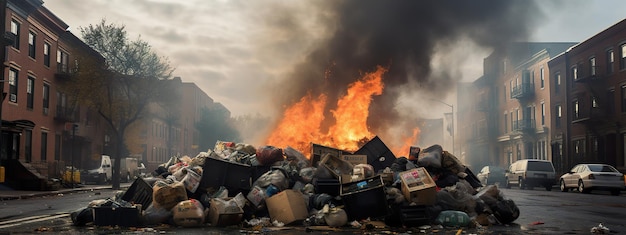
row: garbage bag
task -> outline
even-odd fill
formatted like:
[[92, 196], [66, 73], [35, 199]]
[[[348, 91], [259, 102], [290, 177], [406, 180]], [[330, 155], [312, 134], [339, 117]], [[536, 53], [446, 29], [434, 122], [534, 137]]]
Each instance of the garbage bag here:
[[470, 217], [465, 212], [459, 211], [448, 210], [440, 212], [436, 220], [437, 223], [447, 227], [464, 227], [469, 225], [470, 221]]
[[190, 200], [181, 201], [172, 209], [173, 213], [173, 220], [176, 225], [184, 227], [193, 227], [203, 225], [205, 218], [204, 206], [198, 201], [194, 199], [188, 199]]
[[275, 186], [281, 191], [289, 188], [290, 183], [285, 174], [284, 171], [278, 168], [276, 168], [269, 171], [268, 171], [259, 177], [253, 184], [253, 186], [258, 186], [262, 188], [266, 188], [270, 185], [274, 185]]
[[310, 162], [302, 153], [295, 149], [289, 146], [283, 150], [287, 161], [295, 163], [299, 170], [307, 167], [311, 167]]
[[143, 215], [142, 218], [144, 222], [144, 224], [149, 225], [156, 225], [167, 222], [172, 216], [172, 211], [161, 207], [155, 207], [153, 203], [149, 206], [143, 211]]
[[73, 211], [70, 215], [73, 225], [78, 226], [84, 226], [88, 223], [93, 222], [93, 212], [92, 208], [88, 207]]
[[164, 208], [170, 210], [177, 204], [181, 201], [188, 200], [187, 192], [183, 183], [181, 182], [176, 182], [170, 183], [166, 180], [161, 180], [154, 183], [153, 189], [153, 205]]
[[493, 209], [493, 214], [499, 222], [503, 224], [507, 224], [512, 222], [516, 220], [519, 216], [520, 212], [519, 209], [513, 200], [509, 199], [504, 199], [497, 202], [496, 205], [495, 209]]
[[263, 146], [259, 148], [258, 147], [256, 154], [256, 158], [258, 162], [262, 165], [271, 165], [276, 162], [284, 160], [283, 153], [282, 149], [272, 146]]
[[436, 168], [437, 169], [442, 168], [441, 161], [441, 157], [443, 150], [443, 148], [439, 145], [433, 145], [421, 150], [419, 154], [418, 160], [417, 162], [420, 167], [432, 168]]

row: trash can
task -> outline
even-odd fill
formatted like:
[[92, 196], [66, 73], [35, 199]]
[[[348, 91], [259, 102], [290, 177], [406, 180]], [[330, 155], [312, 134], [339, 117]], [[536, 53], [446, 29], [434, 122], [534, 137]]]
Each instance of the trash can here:
[[2, 166], [0, 166], [0, 183], [4, 183], [5, 181], [5, 168]]

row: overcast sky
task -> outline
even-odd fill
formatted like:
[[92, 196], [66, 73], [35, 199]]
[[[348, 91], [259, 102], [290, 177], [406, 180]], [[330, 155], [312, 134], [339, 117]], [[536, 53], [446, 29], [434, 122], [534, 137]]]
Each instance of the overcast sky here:
[[[265, 95], [267, 91], [278, 93], [282, 92], [277, 78], [286, 76], [294, 66], [305, 59], [307, 53], [326, 32], [319, 22], [325, 19], [323, 7], [314, 8], [310, 6], [325, 1], [235, 0], [44, 0], [44, 6], [68, 24], [73, 33], [81, 37], [79, 28], [98, 23], [104, 18], [110, 23], [125, 25], [132, 40], [139, 37], [151, 44], [158, 54], [167, 58], [175, 69], [174, 76], [180, 76], [184, 82], [194, 82], [217, 102], [223, 103], [234, 115], [264, 113], [268, 110], [275, 110], [271, 105], [276, 105], [269, 96]], [[530, 37], [530, 41], [549, 41], [580, 42], [625, 18], [626, 0], [600, 0], [596, 1], [580, 0], [557, 1], [543, 0], [540, 3], [545, 17]], [[482, 60], [487, 52], [472, 54], [476, 59], [462, 67], [462, 79], [466, 81], [477, 78], [482, 72]], [[278, 12], [290, 12], [287, 18]]]

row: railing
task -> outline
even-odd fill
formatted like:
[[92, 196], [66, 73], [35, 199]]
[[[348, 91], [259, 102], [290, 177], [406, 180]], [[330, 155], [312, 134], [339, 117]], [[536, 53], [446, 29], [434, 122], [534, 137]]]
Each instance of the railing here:
[[521, 84], [511, 88], [511, 98], [517, 99], [524, 98], [528, 97], [534, 94], [534, 83], [523, 83]]
[[525, 131], [534, 130], [536, 127], [536, 120], [534, 119], [521, 119], [523, 120], [518, 120], [513, 122], [512, 130], [519, 131]]

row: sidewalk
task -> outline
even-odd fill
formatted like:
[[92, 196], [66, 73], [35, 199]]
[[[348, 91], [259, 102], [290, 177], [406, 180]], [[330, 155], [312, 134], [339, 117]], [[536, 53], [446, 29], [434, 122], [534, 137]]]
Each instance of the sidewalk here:
[[[9, 200], [26, 199], [36, 197], [48, 196], [81, 191], [85, 191], [107, 189], [112, 189], [112, 185], [80, 185], [74, 188], [63, 188], [58, 190], [48, 191], [30, 191], [16, 190], [7, 186], [3, 184], [0, 184], [0, 201]], [[127, 183], [123, 183], [120, 185], [121, 189], [126, 188], [131, 184]]]

